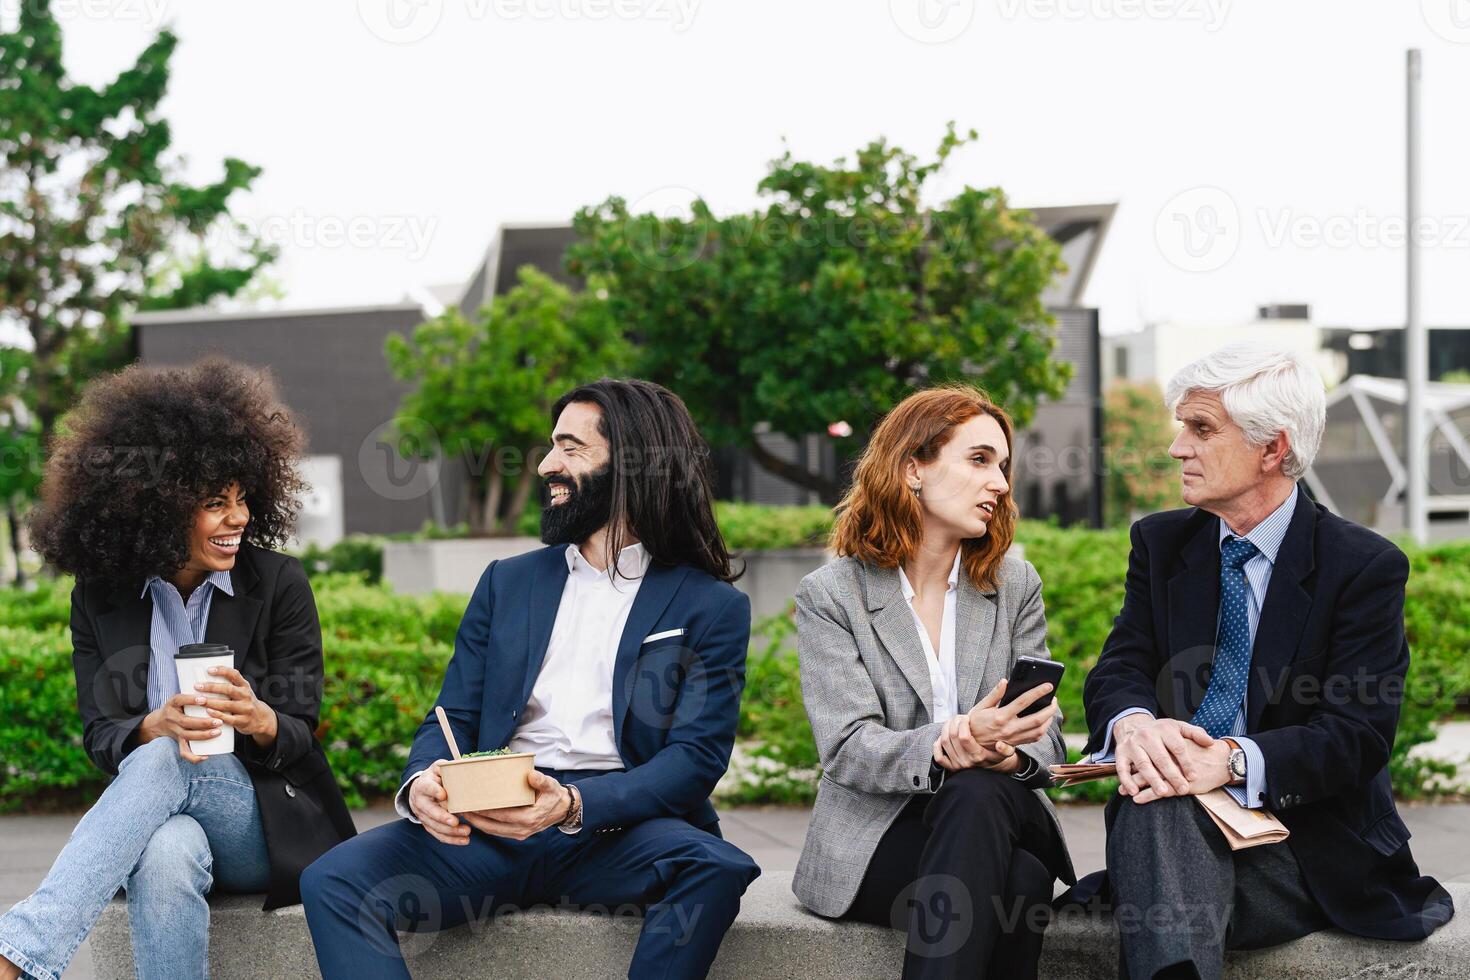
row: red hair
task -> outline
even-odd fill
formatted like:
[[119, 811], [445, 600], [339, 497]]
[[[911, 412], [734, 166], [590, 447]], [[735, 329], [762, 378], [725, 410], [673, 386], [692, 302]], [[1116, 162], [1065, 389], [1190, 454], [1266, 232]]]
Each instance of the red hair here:
[[[829, 544], [840, 555], [887, 568], [897, 567], [914, 557], [923, 535], [922, 504], [906, 484], [904, 468], [909, 457], [921, 463], [930, 463], [951, 437], [955, 428], [982, 414], [995, 418], [1003, 432], [1008, 456], [1002, 472], [1010, 480], [1013, 427], [1009, 416], [976, 387], [954, 383], [917, 392], [904, 399], [883, 418], [865, 448], [855, 470], [853, 482], [836, 509], [836, 520]], [[961, 565], [973, 584], [987, 590], [995, 588], [999, 566], [1014, 537], [1017, 512], [1009, 487], [999, 498], [984, 536], [961, 541]]]

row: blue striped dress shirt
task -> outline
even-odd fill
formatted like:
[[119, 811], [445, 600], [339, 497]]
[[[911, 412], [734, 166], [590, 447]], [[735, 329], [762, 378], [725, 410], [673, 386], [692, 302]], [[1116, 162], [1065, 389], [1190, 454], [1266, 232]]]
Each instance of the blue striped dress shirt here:
[[151, 594], [153, 605], [150, 634], [150, 663], [147, 680], [148, 711], [158, 710], [173, 694], [180, 693], [174, 658], [181, 645], [204, 642], [213, 592], [217, 588], [233, 597], [233, 588], [229, 571], [215, 571], [191, 593], [186, 603], [172, 583], [156, 575], [146, 581], [140, 597]]
[[[1246, 562], [1243, 568], [1249, 586], [1247, 603], [1250, 640], [1253, 648], [1260, 616], [1276, 559], [1294, 513], [1300, 490], [1295, 486], [1284, 502], [1247, 534], [1237, 536], [1250, 541], [1259, 553]], [[1247, 701], [1243, 699], [1232, 726], [1230, 737], [1240, 745], [1247, 757], [1247, 774], [1245, 786], [1228, 785], [1224, 788], [1242, 805], [1251, 808], [1261, 808], [1265, 800], [1265, 765], [1263, 756], [1254, 740], [1245, 736]], [[1130, 714], [1150, 712], [1140, 706], [1119, 712], [1110, 722], [1102, 750], [1093, 757], [1094, 762], [1112, 761], [1112, 730], [1117, 721]], [[1219, 541], [1222, 545], [1226, 537], [1235, 536], [1224, 520], [1219, 519]]]

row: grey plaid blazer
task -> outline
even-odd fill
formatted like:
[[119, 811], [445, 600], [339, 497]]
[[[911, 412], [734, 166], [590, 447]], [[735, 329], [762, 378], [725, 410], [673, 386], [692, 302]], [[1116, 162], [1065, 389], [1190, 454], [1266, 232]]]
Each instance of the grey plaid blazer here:
[[[880, 839], [913, 795], [933, 793], [941, 781], [931, 782], [932, 747], [943, 725], [931, 721], [931, 684], [921, 642], [896, 569], [886, 569], [841, 557], [804, 577], [795, 596], [802, 693], [823, 766], [815, 806], [791, 887], [804, 906], [821, 915], [838, 918], [851, 906]], [[1018, 655], [1049, 658], [1040, 577], [1029, 562], [1007, 555], [1000, 567], [998, 589], [982, 592], [962, 572], [958, 582], [955, 647], [959, 710], [968, 710], [1010, 672]], [[1059, 718], [1042, 740], [1021, 748], [1044, 766], [1066, 761]], [[1061, 852], [1054, 873], [1070, 884], [1075, 880], [1056, 813], [1042, 789], [1036, 789], [1055, 824]]]

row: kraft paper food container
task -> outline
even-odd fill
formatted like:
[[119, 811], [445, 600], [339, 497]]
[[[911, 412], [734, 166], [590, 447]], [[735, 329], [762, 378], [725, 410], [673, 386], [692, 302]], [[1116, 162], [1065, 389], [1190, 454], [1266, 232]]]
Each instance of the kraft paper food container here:
[[446, 807], [452, 814], [533, 804], [536, 795], [529, 785], [528, 777], [534, 766], [534, 753], [513, 753], [495, 756], [470, 757], [440, 762], [439, 767], [440, 776], [448, 797]]

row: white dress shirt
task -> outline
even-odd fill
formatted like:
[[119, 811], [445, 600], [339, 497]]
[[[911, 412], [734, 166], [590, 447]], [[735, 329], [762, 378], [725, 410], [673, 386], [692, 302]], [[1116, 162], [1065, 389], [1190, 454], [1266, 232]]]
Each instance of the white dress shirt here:
[[[618, 646], [636, 595], [651, 559], [641, 542], [623, 548], [618, 559], [619, 577], [614, 585], [610, 570], [599, 571], [587, 561], [575, 544], [565, 550], [569, 573], [563, 588], [550, 640], [529, 700], [507, 746], [514, 752], [533, 752], [537, 768], [614, 770], [624, 765], [615, 743], [612, 704], [613, 675]], [[398, 815], [419, 823], [407, 805], [407, 789], [420, 772], [407, 779], [394, 798]]]
[[565, 553], [569, 569], [545, 657], [520, 721], [508, 744], [513, 752], [533, 752], [537, 767], [565, 770], [622, 768], [623, 762], [615, 744], [612, 699], [613, 676], [617, 649], [630, 611], [650, 559], [641, 542], [624, 548], [619, 557], [619, 576], [614, 583], [610, 571], [599, 571], [584, 558], [576, 545], [569, 545]]
[[904, 597], [910, 609], [923, 649], [931, 683], [931, 722], [943, 722], [958, 713], [957, 685], [955, 659], [955, 640], [958, 579], [961, 553], [957, 550], [954, 562], [949, 574], [941, 623], [939, 649], [937, 655], [917, 609], [912, 605], [915, 592], [900, 565], [899, 574]]

